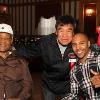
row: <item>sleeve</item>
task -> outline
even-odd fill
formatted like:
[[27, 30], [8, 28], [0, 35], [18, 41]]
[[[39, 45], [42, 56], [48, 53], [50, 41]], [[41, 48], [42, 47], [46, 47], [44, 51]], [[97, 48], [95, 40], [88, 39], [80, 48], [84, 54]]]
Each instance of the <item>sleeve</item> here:
[[30, 98], [32, 94], [33, 83], [31, 75], [28, 68], [28, 63], [26, 61], [22, 60], [21, 61], [22, 65], [23, 64], [22, 68], [22, 72], [23, 78], [22, 83], [23, 89], [19, 96], [20, 100], [26, 100]]
[[20, 44], [20, 46], [15, 46], [16, 51], [17, 55], [24, 57], [27, 59], [31, 59], [32, 57], [36, 57], [35, 58], [40, 56], [40, 40], [36, 40], [38, 41], [34, 41], [30, 44]]
[[78, 84], [76, 80], [75, 73], [74, 74], [73, 70], [71, 70], [70, 80], [72, 81], [70, 81], [71, 85], [71, 93], [70, 93], [65, 97], [61, 100], [79, 100], [78, 91]]

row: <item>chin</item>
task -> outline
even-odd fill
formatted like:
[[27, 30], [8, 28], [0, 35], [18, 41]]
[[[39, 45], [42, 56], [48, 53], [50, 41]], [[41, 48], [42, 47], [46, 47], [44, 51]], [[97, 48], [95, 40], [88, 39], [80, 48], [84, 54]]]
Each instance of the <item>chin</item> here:
[[62, 45], [66, 46], [67, 45], [70, 43], [62, 43]]
[[76, 56], [80, 59], [84, 58], [81, 56], [80, 56]]
[[60, 44], [63, 46], [67, 46], [69, 44]]
[[77, 55], [76, 53], [76, 56], [80, 59], [84, 58], [83, 57], [82, 55]]

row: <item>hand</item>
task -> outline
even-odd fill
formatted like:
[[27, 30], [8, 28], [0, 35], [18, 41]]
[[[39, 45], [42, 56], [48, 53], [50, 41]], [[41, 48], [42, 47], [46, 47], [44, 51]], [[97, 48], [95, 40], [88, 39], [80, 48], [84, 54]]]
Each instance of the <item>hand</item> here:
[[94, 75], [91, 79], [91, 81], [93, 85], [95, 88], [99, 88], [100, 86], [100, 74], [99, 73], [94, 71], [91, 69], [90, 72]]

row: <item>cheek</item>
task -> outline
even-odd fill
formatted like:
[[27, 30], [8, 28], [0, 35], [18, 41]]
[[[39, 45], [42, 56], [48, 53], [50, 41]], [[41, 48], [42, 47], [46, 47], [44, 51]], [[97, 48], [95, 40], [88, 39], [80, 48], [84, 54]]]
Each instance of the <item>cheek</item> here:
[[73, 37], [74, 36], [70, 35], [68, 36], [67, 37], [67, 41], [68, 39], [71, 43]]
[[65, 33], [65, 37], [72, 40], [73, 36], [73, 34], [71, 33], [67, 33], [66, 35]]
[[4, 44], [8, 47], [11, 46], [12, 42], [7, 42]]
[[72, 39], [73, 35], [74, 34], [67, 34], [69, 35], [66, 35]]
[[73, 36], [69, 36], [68, 39], [72, 40]]
[[63, 38], [62, 34], [58, 34], [58, 37], [57, 35], [58, 40], [61, 40], [62, 36]]
[[62, 37], [63, 35], [64, 34], [59, 32], [57, 35], [59, 36], [57, 37]]
[[76, 51], [76, 47], [72, 47], [73, 51], [75, 52]]
[[88, 49], [88, 45], [81, 45], [80, 48], [84, 48], [82, 49], [86, 50]]

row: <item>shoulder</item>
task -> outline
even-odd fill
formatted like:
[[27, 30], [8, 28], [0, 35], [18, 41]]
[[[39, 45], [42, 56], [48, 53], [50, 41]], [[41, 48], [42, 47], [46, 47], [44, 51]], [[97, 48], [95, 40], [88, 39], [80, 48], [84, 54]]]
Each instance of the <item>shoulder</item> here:
[[100, 48], [97, 44], [93, 44], [93, 46], [92, 44], [90, 48], [92, 52], [93, 51], [95, 54], [99, 55], [100, 53]]
[[15, 49], [12, 53], [12, 57], [17, 60], [27, 63], [28, 63], [28, 61], [25, 57], [18, 54], [17, 55], [17, 51]]
[[39, 44], [43, 46], [48, 46], [53, 45], [57, 43], [56, 38], [56, 34], [53, 33], [42, 37], [40, 40]]
[[96, 57], [100, 57], [100, 50], [98, 50], [94, 49], [93, 51], [91, 48], [91, 58]]
[[41, 40], [49, 40], [56, 39], [56, 34], [55, 33], [51, 33], [53, 34], [46, 35], [41, 38]]

